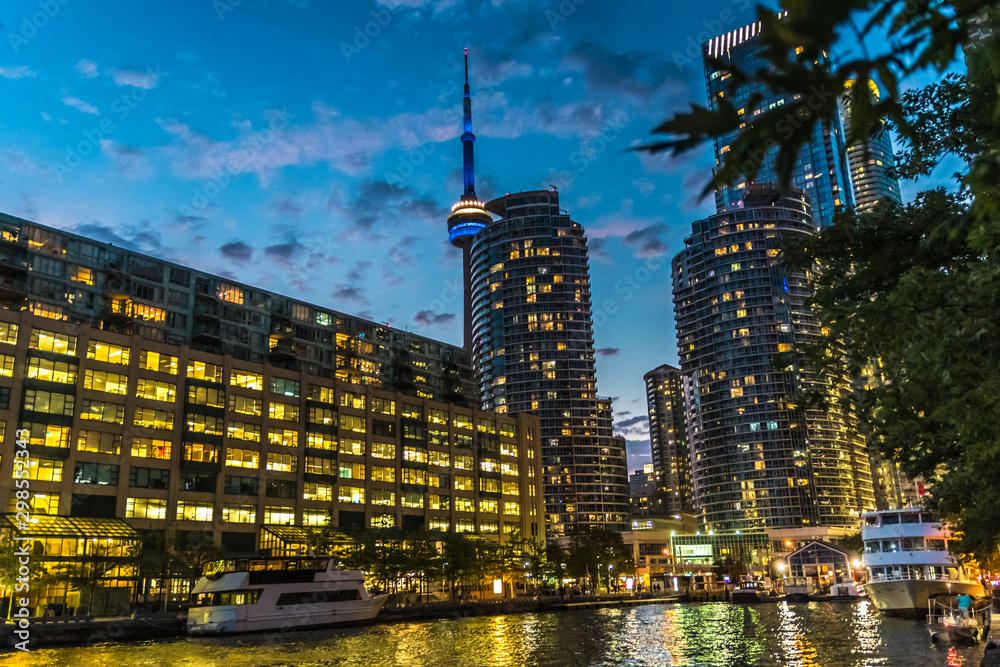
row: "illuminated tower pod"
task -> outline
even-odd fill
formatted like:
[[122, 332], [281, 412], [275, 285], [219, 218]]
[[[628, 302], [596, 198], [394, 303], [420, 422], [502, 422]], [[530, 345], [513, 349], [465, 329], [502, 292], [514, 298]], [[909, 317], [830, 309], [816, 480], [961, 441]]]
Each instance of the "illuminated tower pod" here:
[[531, 191], [508, 195], [489, 202], [485, 208], [500, 218], [478, 233], [472, 243], [473, 357], [484, 411], [531, 412], [540, 416], [543, 496], [550, 539], [593, 527], [626, 530], [629, 518], [629, 489], [624, 440], [613, 435], [611, 401], [597, 396], [587, 241], [584, 229], [559, 208], [558, 192]]
[[692, 513], [692, 497], [690, 465], [684, 407], [684, 386], [689, 380], [676, 368], [665, 363], [643, 375], [646, 387], [652, 459], [655, 478], [655, 510], [671, 514]]
[[462, 249], [463, 257], [463, 286], [464, 346], [466, 350], [471, 350], [472, 346], [470, 249], [475, 235], [494, 220], [478, 200], [475, 192], [474, 161], [474, 148], [475, 136], [472, 131], [471, 101], [468, 74], [468, 51], [466, 47], [465, 52], [465, 78], [463, 104], [464, 129], [461, 139], [463, 146], [463, 169], [464, 191], [459, 202], [454, 205], [447, 221], [450, 242], [456, 247]]
[[[764, 44], [761, 38], [761, 22], [756, 22], [712, 39], [702, 45], [709, 108], [714, 110], [719, 100], [724, 98], [732, 104], [747, 124], [752, 124], [755, 116], [793, 102], [792, 95], [780, 95], [753, 83], [754, 74], [771, 66], [764, 58]], [[811, 140], [803, 144], [793, 170], [792, 185], [807, 194], [816, 221], [821, 228], [831, 224], [835, 210], [855, 205], [846, 159], [846, 146], [840, 119], [816, 123]], [[743, 175], [733, 185], [716, 189], [716, 210], [720, 212], [742, 207], [744, 190], [749, 185]], [[778, 183], [775, 167], [776, 146], [765, 155], [755, 179], [756, 183]], [[743, 128], [714, 139], [715, 173], [720, 170], [731, 145]], [[710, 65], [710, 58], [734, 65], [749, 77], [749, 81], [731, 90], [731, 75]], [[764, 96], [753, 111], [748, 108], [750, 97], [756, 94]], [[793, 115], [789, 115], [788, 124], [800, 122]]]
[[[807, 271], [786, 271], [777, 254], [786, 239], [812, 236], [818, 231], [801, 191], [780, 198], [770, 185], [749, 188], [743, 207], [695, 222], [683, 250], [673, 259], [674, 303], [681, 370], [691, 378], [686, 402], [687, 422], [695, 507], [700, 523], [710, 530], [824, 527], [856, 528], [861, 513], [874, 507], [872, 472], [863, 437], [857, 431], [857, 417], [849, 407], [850, 383], [845, 374], [814, 375], [805, 371], [795, 357], [782, 359], [783, 367], [776, 369], [776, 356], [826, 333], [806, 304], [810, 295]], [[795, 405], [808, 390], [819, 393], [830, 401], [823, 409], [795, 410]]]

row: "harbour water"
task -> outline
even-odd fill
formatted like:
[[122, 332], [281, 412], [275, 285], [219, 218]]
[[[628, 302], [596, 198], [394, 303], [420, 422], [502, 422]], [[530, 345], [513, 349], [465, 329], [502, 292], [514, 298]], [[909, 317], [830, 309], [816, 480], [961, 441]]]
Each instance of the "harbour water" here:
[[144, 666], [186, 665], [212, 667], [248, 666], [363, 667], [404, 665], [509, 667], [524, 666], [716, 666], [785, 665], [821, 667], [979, 665], [984, 645], [963, 647], [933, 646], [921, 621], [882, 617], [865, 601], [852, 603], [782, 603], [745, 606], [722, 603], [663, 605], [556, 612], [375, 625], [361, 628], [209, 638], [182, 638], [126, 644], [102, 644], [86, 647], [58, 648], [0, 655], [0, 665], [41, 667]]

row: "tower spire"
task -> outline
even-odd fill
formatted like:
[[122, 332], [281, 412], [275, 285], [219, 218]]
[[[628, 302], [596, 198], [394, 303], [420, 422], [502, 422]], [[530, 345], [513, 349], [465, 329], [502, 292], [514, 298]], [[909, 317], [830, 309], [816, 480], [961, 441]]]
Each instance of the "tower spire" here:
[[474, 154], [473, 145], [475, 141], [475, 136], [472, 132], [472, 121], [470, 88], [468, 74], [468, 50], [466, 46], [465, 51], [465, 79], [463, 105], [464, 119], [463, 133], [461, 139], [463, 146], [464, 174], [464, 197], [476, 201], [475, 188], [474, 165]]

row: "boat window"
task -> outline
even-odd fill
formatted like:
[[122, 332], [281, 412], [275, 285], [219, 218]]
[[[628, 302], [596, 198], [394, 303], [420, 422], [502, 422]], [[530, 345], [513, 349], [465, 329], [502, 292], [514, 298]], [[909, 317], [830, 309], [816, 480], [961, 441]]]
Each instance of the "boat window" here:
[[327, 602], [362, 600], [360, 590], [356, 589], [346, 589], [348, 590], [291, 592], [281, 594], [278, 599], [276, 605], [280, 607], [288, 605], [309, 604], [317, 604]]
[[901, 523], [906, 524], [920, 523], [920, 515], [916, 513], [906, 513], [901, 515], [900, 514]]
[[221, 605], [235, 605], [256, 604], [260, 597], [261, 589], [252, 589], [250, 590], [223, 592], [216, 594], [218, 599], [214, 604]]
[[933, 514], [921, 513], [920, 516], [921, 523], [933, 524], [937, 522]]
[[936, 538], [926, 538], [926, 546], [927, 550], [938, 551], [946, 551], [946, 543], [944, 539]]
[[894, 552], [899, 550], [899, 543], [895, 540], [882, 540], [882, 552]]
[[267, 562], [262, 560], [254, 560], [249, 562], [249, 571], [261, 571], [267, 569]]
[[902, 537], [902, 551], [919, 551], [923, 550], [923, 537]]
[[865, 547], [865, 553], [879, 553], [881, 550], [880, 545], [880, 541], [875, 540], [873, 541], [867, 541], [864, 543]]
[[927, 579], [945, 579], [945, 572], [943, 567], [939, 566], [927, 566]]
[[882, 516], [882, 525], [890, 525], [897, 524], [900, 522], [898, 514], [888, 514]]
[[864, 517], [865, 525], [871, 527], [875, 527], [879, 525], [879, 519], [878, 515], [868, 515]]

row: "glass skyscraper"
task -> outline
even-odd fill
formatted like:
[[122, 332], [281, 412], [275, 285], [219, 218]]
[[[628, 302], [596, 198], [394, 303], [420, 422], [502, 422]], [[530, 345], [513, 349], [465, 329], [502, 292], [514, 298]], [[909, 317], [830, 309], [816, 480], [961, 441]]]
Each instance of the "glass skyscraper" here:
[[[744, 125], [752, 124], [755, 116], [792, 102], [793, 97], [772, 93], [765, 85], [754, 81], [754, 75], [771, 66], [763, 57], [764, 45], [760, 37], [761, 23], [756, 22], [710, 40], [702, 45], [709, 108], [715, 109], [719, 99], [728, 99], [745, 119]], [[811, 141], [803, 145], [793, 170], [792, 185], [807, 194], [816, 221], [820, 227], [831, 224], [836, 209], [855, 205], [848, 171], [845, 140], [840, 120], [817, 122]], [[742, 207], [744, 190], [749, 185], [742, 175], [733, 185], [715, 190], [716, 205], [719, 212]], [[776, 146], [765, 153], [754, 183], [778, 183], [774, 165], [777, 150]], [[714, 140], [715, 170], [721, 169], [730, 146], [739, 134], [738, 130]], [[733, 65], [748, 76], [748, 81], [732, 89], [731, 75], [723, 70], [714, 68], [709, 58]], [[762, 95], [761, 100], [753, 110], [748, 107], [752, 95]], [[787, 121], [793, 124], [798, 122], [793, 113]], [[830, 96], [838, 95], [841, 91], [829, 91]], [[825, 91], [816, 91], [815, 95], [823, 96]]]
[[[889, 174], [895, 162], [891, 139], [886, 130], [864, 140], [854, 142], [846, 147], [855, 201], [856, 210], [861, 213], [869, 211], [880, 201], [887, 199], [898, 204], [902, 203], [898, 180]], [[851, 100], [849, 95], [844, 95], [840, 99], [845, 135], [850, 133]], [[870, 93], [877, 101], [879, 94], [877, 86], [870, 81]], [[848, 82], [849, 87], [854, 82]]]
[[[850, 402], [850, 380], [844, 373], [813, 374], [805, 368], [795, 352], [810, 340], [827, 334], [807, 305], [809, 272], [786, 270], [778, 255], [783, 241], [812, 236], [819, 230], [803, 192], [782, 196], [770, 185], [747, 187], [741, 206], [695, 222], [682, 250], [673, 260], [674, 303], [681, 369], [691, 379], [685, 403], [696, 512], [707, 530], [749, 530], [816, 527], [855, 528], [861, 512], [875, 508], [870, 459]], [[823, 408], [797, 409], [809, 391], [828, 399]]]
[[689, 380], [678, 368], [665, 364], [648, 372], [644, 377], [646, 389], [656, 495], [654, 510], [674, 514], [692, 511], [692, 494], [690, 464], [684, 406], [685, 386]]

